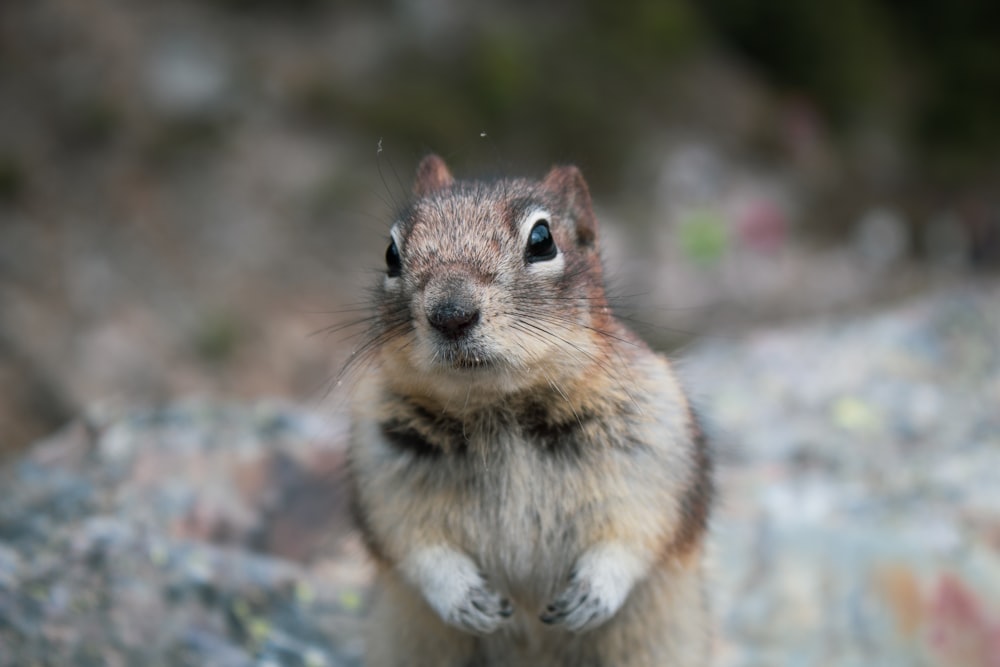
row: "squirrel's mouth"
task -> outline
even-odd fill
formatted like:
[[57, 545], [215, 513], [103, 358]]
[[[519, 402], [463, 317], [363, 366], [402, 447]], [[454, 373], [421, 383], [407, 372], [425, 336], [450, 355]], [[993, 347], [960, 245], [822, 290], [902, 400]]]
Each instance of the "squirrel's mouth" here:
[[434, 356], [436, 366], [444, 370], [453, 371], [474, 371], [489, 370], [495, 368], [499, 361], [495, 354], [491, 354], [475, 345], [470, 345], [466, 343], [451, 343], [437, 346], [437, 352]]
[[450, 354], [444, 354], [442, 360], [443, 364], [450, 368], [458, 370], [483, 370], [492, 368], [495, 364], [494, 360], [485, 355], [454, 351]]
[[490, 360], [481, 358], [463, 358], [454, 361], [453, 366], [456, 368], [463, 370], [472, 370], [487, 369], [492, 367], [494, 363]]

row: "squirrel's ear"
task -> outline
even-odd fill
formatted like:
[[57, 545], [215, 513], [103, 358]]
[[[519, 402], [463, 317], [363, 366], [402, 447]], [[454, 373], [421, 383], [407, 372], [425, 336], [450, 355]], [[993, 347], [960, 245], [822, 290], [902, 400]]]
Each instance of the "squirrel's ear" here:
[[596, 240], [597, 228], [596, 218], [593, 212], [589, 189], [580, 170], [576, 166], [569, 165], [553, 167], [543, 180], [543, 185], [553, 193], [574, 222], [579, 244], [586, 246], [592, 246]]
[[434, 154], [429, 154], [422, 159], [417, 168], [413, 191], [414, 195], [421, 197], [450, 186], [454, 181], [453, 176], [442, 158]]

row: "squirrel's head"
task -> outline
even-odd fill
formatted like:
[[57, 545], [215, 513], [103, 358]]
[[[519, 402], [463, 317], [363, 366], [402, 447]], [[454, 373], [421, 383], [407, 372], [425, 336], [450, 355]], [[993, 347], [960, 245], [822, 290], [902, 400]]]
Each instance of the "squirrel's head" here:
[[414, 186], [414, 199], [394, 223], [385, 256], [385, 274], [378, 288], [379, 353], [388, 376], [406, 384], [406, 389], [442, 398], [468, 400], [470, 392], [485, 399], [539, 385], [556, 385], [601, 362], [601, 331], [610, 316], [604, 294], [596, 240], [596, 225], [588, 188], [578, 168], [571, 166], [555, 167], [541, 180], [455, 181], [442, 158], [430, 154], [419, 163]]

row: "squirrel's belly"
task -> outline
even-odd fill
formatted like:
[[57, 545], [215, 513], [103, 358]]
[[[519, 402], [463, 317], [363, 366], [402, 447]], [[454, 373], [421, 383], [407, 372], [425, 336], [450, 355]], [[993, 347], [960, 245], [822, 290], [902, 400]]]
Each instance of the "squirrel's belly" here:
[[468, 507], [476, 507], [478, 511], [470, 513], [472, 548], [487, 575], [521, 604], [542, 604], [562, 589], [580, 552], [579, 523], [567, 501], [571, 496], [564, 487], [568, 481], [564, 475], [559, 479], [549, 475], [543, 466], [532, 465], [531, 457], [518, 457], [519, 463], [500, 470], [494, 469], [488, 481], [480, 488], [483, 495]]

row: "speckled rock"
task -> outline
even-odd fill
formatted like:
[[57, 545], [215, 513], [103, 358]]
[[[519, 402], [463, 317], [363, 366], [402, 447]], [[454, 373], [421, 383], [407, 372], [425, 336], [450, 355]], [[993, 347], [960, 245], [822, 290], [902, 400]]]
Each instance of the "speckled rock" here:
[[697, 389], [720, 451], [722, 496], [713, 527], [713, 561], [720, 625], [718, 665], [888, 666], [921, 665], [996, 667], [1000, 664], [1000, 395], [1000, 291], [995, 286], [945, 292], [872, 316], [752, 334], [744, 340], [706, 342], [681, 365], [689, 384]]
[[78, 424], [33, 449], [27, 457], [3, 473], [4, 502], [0, 508], [0, 665], [293, 665], [331, 667], [361, 664], [357, 622], [369, 568], [346, 524], [339, 473], [344, 443], [342, 421], [278, 405], [236, 406], [193, 401], [153, 410], [91, 416], [88, 427]]

